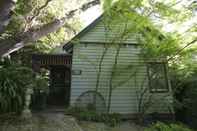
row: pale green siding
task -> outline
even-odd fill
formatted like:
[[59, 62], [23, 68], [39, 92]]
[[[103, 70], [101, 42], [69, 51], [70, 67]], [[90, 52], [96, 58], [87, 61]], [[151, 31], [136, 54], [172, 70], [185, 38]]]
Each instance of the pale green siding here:
[[[111, 112], [116, 112], [125, 114], [130, 113], [137, 113], [137, 102], [138, 104], [137, 96], [137, 92], [139, 92], [142, 83], [145, 83], [146, 86], [148, 86], [147, 77], [147, 71], [146, 66], [142, 59], [140, 59], [140, 46], [137, 47], [135, 37], [132, 37], [128, 39], [123, 41], [123, 44], [120, 49], [120, 53], [118, 59], [117, 71], [119, 74], [115, 76], [113, 80], [113, 85], [123, 81], [127, 80], [125, 83], [113, 90], [111, 108]], [[79, 43], [75, 44], [73, 50], [72, 71], [81, 70], [81, 74], [79, 75], [72, 74], [71, 89], [71, 105], [75, 104], [77, 98], [84, 92], [91, 90], [95, 90], [97, 75], [96, 70], [98, 70], [98, 63], [104, 50], [104, 43], [110, 42], [106, 39], [105, 34], [106, 34], [101, 22], [96, 26], [96, 27], [92, 29], [84, 35], [79, 39]], [[102, 66], [102, 70], [100, 82], [99, 87], [99, 91], [107, 102], [108, 99], [109, 83], [110, 76], [112, 69], [116, 52], [116, 47], [114, 46], [109, 47], [104, 59]], [[169, 101], [172, 101], [172, 96], [169, 95], [169, 93], [154, 93], [153, 98], [155, 100], [156, 104], [153, 105], [151, 111], [149, 112], [153, 112], [168, 113], [167, 106], [164, 99], [169, 99]], [[137, 75], [132, 75], [135, 71]], [[125, 43], [131, 43], [126, 45]], [[114, 39], [113, 37], [109, 39]], [[126, 68], [129, 66], [131, 68]], [[151, 94], [148, 93], [147, 96]], [[113, 34], [110, 35], [113, 36]]]
[[[104, 22], [102, 21], [100, 21], [97, 25], [83, 36], [80, 39], [81, 42], [97, 42], [102, 43], [102, 42], [106, 43], [113, 42], [113, 41], [115, 42], [119, 41], [118, 37], [125, 31], [125, 27], [127, 23], [123, 24], [118, 25], [120, 26], [114, 25], [115, 26], [110, 26], [110, 28], [109, 30], [107, 26], [104, 26]], [[131, 34], [127, 34], [124, 39], [123, 42], [126, 43], [137, 43], [136, 39], [138, 35]], [[131, 36], [133, 37], [128, 37]], [[114, 41], [115, 39], [116, 41]], [[122, 42], [122, 39], [121, 40]]]
[[[127, 46], [129, 47], [121, 47], [120, 51], [120, 55], [118, 59], [118, 67], [117, 71], [121, 73], [114, 78], [113, 84], [116, 84], [122, 81], [127, 80], [124, 84], [118, 87], [113, 91], [112, 95], [112, 99], [111, 112], [128, 113], [137, 113], [137, 93], [136, 95], [137, 90], [141, 88], [139, 85], [143, 82], [146, 76], [146, 67], [142, 61], [139, 57], [140, 50], [132, 45]], [[96, 77], [97, 77], [95, 69], [98, 69], [98, 62], [101, 56], [104, 49], [104, 44], [89, 44], [87, 45], [81, 44], [74, 45], [73, 56], [72, 70], [81, 70], [83, 74], [79, 75], [72, 75], [71, 94], [71, 104], [74, 104], [79, 95], [86, 91], [93, 90], [95, 89], [96, 81]], [[110, 76], [115, 53], [115, 47], [110, 47], [104, 59], [102, 66], [102, 70], [99, 88], [99, 92], [102, 94], [107, 102], [108, 97], [109, 81]], [[165, 112], [167, 109], [167, 107], [161, 106], [157, 103], [152, 111], [156, 111]], [[135, 84], [135, 77], [130, 75], [137, 71], [137, 79], [136, 77], [137, 84]], [[133, 69], [132, 67], [126, 70], [124, 68], [130, 65], [133, 65]], [[156, 98], [159, 99], [158, 93]], [[165, 93], [161, 95], [166, 95]], [[161, 104], [163, 102], [158, 102]], [[144, 83], [147, 84], [147, 81]]]

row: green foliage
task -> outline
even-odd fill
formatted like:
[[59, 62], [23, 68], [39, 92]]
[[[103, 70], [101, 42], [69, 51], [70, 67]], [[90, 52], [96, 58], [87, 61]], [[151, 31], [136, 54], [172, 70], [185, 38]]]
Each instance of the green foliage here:
[[43, 76], [34, 77], [35, 74], [33, 73], [32, 69], [24, 66], [21, 66], [12, 62], [8, 60], [3, 61], [5, 62], [1, 62], [0, 69], [0, 114], [4, 113], [8, 113], [12, 112], [19, 113], [22, 111], [24, 103], [25, 98], [25, 92], [27, 88], [39, 88], [48, 87], [46, 83], [46, 78], [42, 77]]
[[[195, 24], [191, 24], [190, 29], [187, 33], [180, 34], [178, 31], [178, 25], [180, 25], [187, 21], [191, 21], [193, 12], [189, 7], [193, 4], [184, 6], [183, 5], [189, 3], [176, 0], [170, 1], [171, 0], [161, 1], [151, 0], [153, 1], [145, 0], [138, 1], [134, 0], [129, 0], [125, 1], [119, 0], [106, 0], [103, 5], [105, 12], [105, 21], [108, 28], [114, 28], [113, 25], [118, 24], [122, 24], [126, 25], [126, 29], [124, 29], [123, 33], [122, 28], [121, 26], [117, 32], [121, 32], [120, 35], [116, 36], [115, 40], [111, 41], [118, 41], [123, 40], [129, 37], [133, 34], [137, 34], [138, 43], [144, 46], [142, 51], [143, 55], [143, 58], [148, 59], [155, 59], [159, 60], [165, 58], [173, 57], [177, 55], [176, 52], [182, 48], [182, 44], [186, 43], [194, 38], [195, 31], [191, 31], [195, 28]], [[177, 26], [177, 30], [168, 33], [165, 31], [166, 27], [166, 23], [170, 24], [174, 26]], [[183, 55], [182, 53], [178, 55]]]
[[41, 90], [46, 93], [48, 94], [49, 93], [48, 82], [49, 81], [47, 76], [44, 75], [46, 74], [42, 75], [37, 74], [36, 78], [34, 79], [36, 79], [34, 89], [37, 90]]
[[161, 60], [165, 58], [172, 57], [180, 47], [179, 48], [178, 41], [176, 39], [169, 35], [165, 35], [165, 36], [162, 34], [157, 30], [152, 30], [152, 29], [145, 34], [147, 36], [143, 39], [140, 39], [139, 41], [143, 46], [142, 54], [144, 59], [156, 59]]
[[22, 67], [15, 65], [3, 65], [5, 66], [1, 66], [0, 71], [0, 113], [15, 112], [19, 113], [22, 110], [24, 102], [24, 98], [25, 90], [28, 88], [32, 88], [33, 84], [33, 74], [30, 68]]
[[[194, 51], [191, 50], [185, 53], [179, 52], [183, 47], [184, 42], [186, 42], [185, 38], [189, 39], [176, 31], [169, 33], [165, 32], [164, 27], [166, 26], [165, 23], [175, 24], [179, 24], [184, 21], [187, 21], [192, 15], [192, 11], [187, 9], [186, 7], [181, 8], [183, 3], [180, 1], [175, 0], [173, 1], [168, 0], [164, 1], [160, 1], [152, 0], [153, 1], [145, 0], [139, 1], [129, 0], [125, 1], [121, 0], [106, 0], [103, 7], [105, 11], [104, 16], [104, 23], [107, 29], [112, 32], [120, 33], [111, 40], [111, 44], [116, 47], [118, 44], [116, 43], [123, 43], [124, 40], [128, 38], [136, 38], [138, 43], [142, 46], [141, 54], [141, 58], [147, 61], [165, 61], [169, 62], [169, 58], [174, 58], [170, 62], [171, 68], [173, 64], [177, 67], [174, 68], [181, 68], [185, 71], [181, 74], [191, 74], [194, 68], [187, 68], [197, 65], [192, 62]], [[177, 57], [184, 56], [182, 59], [174, 59]], [[183, 58], [189, 58], [187, 55], [191, 57], [189, 60]], [[121, 25], [115, 27], [114, 25]], [[181, 6], [178, 8], [175, 6]], [[188, 52], [190, 52], [190, 56]]]
[[40, 40], [36, 41], [35, 47], [39, 52], [46, 53], [51, 53], [49, 52], [53, 50], [51, 49], [53, 49], [57, 46], [64, 42], [64, 41], [69, 38], [66, 38], [67, 34], [67, 32], [65, 32], [65, 28], [63, 28], [61, 29], [56, 32], [50, 34], [45, 37], [41, 38]]
[[180, 83], [184, 82], [185, 80], [195, 74], [196, 74], [197, 70], [197, 58], [196, 60], [197, 53], [197, 49], [195, 48], [191, 48], [186, 50], [181, 53], [182, 56], [178, 56], [175, 58], [174, 59], [170, 64], [171, 69], [170, 67], [171, 74], [173, 77], [171, 78], [175, 78], [180, 81]]
[[197, 112], [196, 114], [197, 106], [197, 97], [196, 99], [197, 93], [197, 73], [192, 73], [192, 75], [184, 76], [186, 77], [180, 76], [175, 76], [172, 82], [173, 83], [172, 86], [174, 90], [174, 95], [176, 99], [176, 103], [175, 107], [177, 120], [181, 121], [191, 126], [192, 127], [197, 128], [196, 123], [197, 125]]
[[29, 46], [22, 48], [24, 49], [18, 50], [18, 51], [11, 54], [11, 60], [16, 63], [20, 64], [21, 66], [25, 66], [31, 68], [32, 68], [32, 63], [31, 58], [32, 60], [32, 54], [39, 54], [43, 52], [43, 50], [36, 47], [37, 45], [35, 46]]
[[191, 80], [186, 84], [185, 95], [181, 96], [183, 97], [183, 99], [182, 103], [184, 108], [182, 109], [184, 112], [183, 118], [187, 124], [195, 128], [197, 128], [196, 123], [197, 125], [197, 111], [196, 113], [197, 107], [197, 87], [196, 89], [197, 85], [197, 75], [195, 75], [192, 80]]
[[78, 119], [79, 120], [90, 121], [99, 122], [103, 122], [108, 125], [113, 127], [114, 126], [118, 125], [120, 122], [121, 121], [120, 114], [116, 113], [98, 113], [95, 111], [81, 108], [75, 107], [70, 107], [66, 109], [66, 114], [68, 114], [72, 115]]
[[17, 0], [16, 9], [15, 8], [16, 13], [22, 15], [26, 15], [31, 12], [34, 7], [32, 6], [38, 1], [30, 0]]
[[[13, 10], [14, 14], [13, 13], [12, 18], [4, 33], [0, 35], [0, 41], [3, 43], [7, 41], [9, 43], [16, 43], [20, 35], [27, 31], [37, 30], [45, 24], [49, 23], [57, 19], [64, 17], [68, 10], [72, 10], [69, 8], [65, 6], [68, 4], [65, 0], [51, 1], [43, 9], [39, 11], [40, 8], [45, 5], [45, 4], [47, 0], [18, 0], [16, 4], [16, 8]], [[28, 46], [25, 47], [12, 54], [12, 58], [14, 58], [16, 62], [24, 66], [28, 66], [31, 67], [31, 56], [32, 54], [41, 53], [50, 53], [53, 49], [69, 40], [74, 35], [74, 31], [76, 31], [80, 28], [79, 20], [76, 16], [74, 19], [68, 20], [66, 24], [61, 28], [55, 32], [49, 34], [34, 42], [28, 43]], [[33, 22], [29, 20], [33, 17], [34, 17]]]
[[32, 101], [31, 105], [32, 109], [38, 110], [42, 110], [46, 108], [47, 101], [47, 97], [49, 93], [49, 89], [48, 80], [49, 82], [48, 74], [47, 70], [42, 69], [40, 73], [38, 74], [36, 74], [35, 79], [35, 85], [33, 89], [34, 89], [34, 92], [32, 96]]
[[[47, 0], [17, 0], [16, 7], [13, 11], [13, 13], [12, 18], [9, 24], [3, 34], [0, 35], [0, 41], [3, 43], [7, 41], [12, 43], [16, 43], [20, 35], [27, 31], [37, 30], [45, 24], [49, 23], [55, 20], [55, 19], [59, 19], [66, 16], [64, 15], [69, 11], [71, 7], [67, 6], [67, 4], [65, 0], [51, 1], [45, 6], [44, 5], [46, 4]], [[19, 51], [19, 55], [23, 55], [21, 53], [25, 54], [25, 53], [29, 54], [29, 50], [32, 54], [32, 50], [35, 54], [37, 52], [48, 53], [54, 48], [60, 45], [71, 38], [78, 29], [79, 27], [79, 20], [76, 16], [74, 19], [68, 20], [66, 24], [61, 28], [58, 31], [51, 33], [35, 42], [34, 42], [27, 44], [32, 46], [29, 48], [25, 48]], [[32, 21], [31, 18], [35, 18]], [[30, 61], [29, 59], [28, 57], [28, 61]]]
[[167, 124], [160, 122], [158, 122], [152, 125], [148, 128], [147, 128], [143, 131], [192, 131], [192, 130], [181, 124]]

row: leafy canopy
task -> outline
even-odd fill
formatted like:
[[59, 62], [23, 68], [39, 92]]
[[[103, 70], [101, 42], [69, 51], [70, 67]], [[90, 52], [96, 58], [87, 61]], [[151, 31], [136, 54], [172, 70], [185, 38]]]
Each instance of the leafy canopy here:
[[[180, 1], [176, 0], [164, 0], [166, 1], [158, 0], [126, 0], [128, 1], [122, 0], [104, 0], [103, 4], [103, 8], [105, 12], [105, 17], [106, 21], [109, 25], [113, 25], [119, 23], [124, 23], [127, 27], [123, 33], [125, 33], [121, 37], [121, 39], [124, 39], [130, 35], [136, 33], [138, 34], [138, 42], [143, 45], [143, 57], [146, 59], [156, 59], [160, 60], [164, 58], [169, 59], [172, 63], [180, 61], [180, 59], [184, 59], [188, 54], [193, 54], [196, 48], [195, 44], [196, 42], [196, 25], [195, 21], [196, 17], [196, 6], [195, 1], [190, 1], [184, 0]], [[191, 22], [191, 25], [181, 28], [187, 22]], [[183, 47], [192, 41], [193, 40], [192, 46], [187, 46], [187, 48]], [[173, 57], [179, 57], [178, 61]]]

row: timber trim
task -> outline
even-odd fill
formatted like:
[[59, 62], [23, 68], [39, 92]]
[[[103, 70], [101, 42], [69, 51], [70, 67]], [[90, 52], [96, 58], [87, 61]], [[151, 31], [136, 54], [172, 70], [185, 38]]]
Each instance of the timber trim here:
[[69, 68], [71, 68], [72, 64], [72, 55], [68, 54], [60, 54], [56, 55], [52, 54], [32, 54], [32, 66], [33, 70], [38, 71], [39, 71], [41, 67], [47, 68], [48, 66], [52, 66], [61, 65], [65, 66]]

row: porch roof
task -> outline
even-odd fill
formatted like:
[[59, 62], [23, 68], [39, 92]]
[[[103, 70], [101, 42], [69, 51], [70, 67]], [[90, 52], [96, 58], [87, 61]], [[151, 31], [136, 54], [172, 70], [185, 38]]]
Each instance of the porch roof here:
[[55, 66], [60, 65], [64, 66], [71, 67], [72, 63], [72, 55], [68, 54], [32, 54], [32, 64], [33, 70], [37, 71], [38, 70], [42, 67], [44, 68], [48, 68], [50, 66]]

